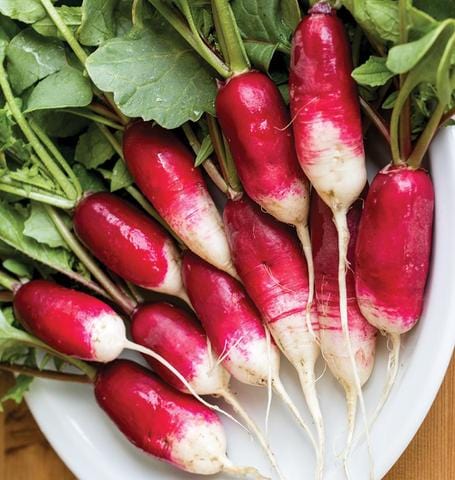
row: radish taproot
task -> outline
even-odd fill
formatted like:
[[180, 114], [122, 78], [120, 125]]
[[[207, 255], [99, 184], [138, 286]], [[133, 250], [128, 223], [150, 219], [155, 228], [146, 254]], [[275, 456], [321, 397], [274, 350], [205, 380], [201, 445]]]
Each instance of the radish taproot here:
[[[366, 411], [358, 372], [349, 334], [347, 293], [346, 288], [346, 259], [349, 241], [349, 233], [346, 216], [350, 207], [359, 197], [366, 183], [366, 168], [358, 97], [354, 81], [351, 76], [352, 63], [349, 45], [342, 22], [338, 19], [335, 12], [327, 2], [323, 1], [313, 6], [306, 17], [297, 26], [292, 43], [290, 81], [290, 101], [297, 154], [301, 166], [320, 197], [331, 208], [338, 235], [338, 275], [340, 320], [362, 413], [364, 423], [367, 428]], [[367, 441], [370, 446], [369, 435], [367, 430]], [[370, 460], [372, 464], [372, 456], [370, 451]]]
[[[352, 442], [354, 430], [357, 405], [357, 389], [340, 320], [338, 273], [339, 254], [337, 244], [337, 231], [333, 222], [331, 210], [320, 198], [317, 194], [313, 193], [310, 210], [310, 224], [315, 270], [315, 303], [319, 324], [320, 343], [322, 354], [331, 372], [342, 386], [345, 391], [347, 404], [348, 418], [347, 452], [349, 452]], [[368, 323], [361, 313], [356, 300], [354, 271], [355, 261], [355, 248], [359, 223], [362, 211], [363, 200], [359, 199], [354, 203], [347, 216], [350, 239], [347, 254], [347, 261], [350, 266], [346, 274], [347, 306], [349, 331], [351, 336], [352, 348], [361, 385], [363, 386], [370, 376], [374, 364], [377, 329]]]
[[118, 357], [124, 349], [130, 349], [153, 357], [179, 379], [198, 400], [205, 405], [226, 415], [235, 421], [232, 417], [214, 405], [209, 404], [198, 395], [180, 372], [164, 358], [152, 350], [129, 341], [126, 336], [126, 330], [123, 320], [110, 306], [98, 299], [82, 292], [67, 288], [46, 280], [32, 280], [19, 288], [15, 293], [13, 301], [14, 312], [23, 326], [34, 335], [59, 352], [85, 360], [106, 363], [112, 361]]
[[183, 279], [189, 296], [196, 313], [204, 328], [218, 358], [233, 377], [246, 385], [271, 387], [290, 410], [299, 424], [307, 433], [316, 451], [319, 451], [311, 432], [284, 388], [279, 376], [280, 357], [278, 349], [268, 334], [268, 330], [263, 325], [259, 313], [240, 282], [191, 253], [186, 251], [183, 258]]
[[257, 479], [265, 479], [253, 467], [235, 467], [226, 455], [226, 439], [223, 427], [216, 414], [192, 398], [169, 387], [151, 372], [129, 360], [117, 360], [100, 368], [95, 383], [95, 396], [99, 405], [107, 414], [125, 436], [138, 448], [185, 471], [201, 475], [210, 475], [223, 472], [237, 476], [252, 476]]
[[[316, 361], [319, 355], [319, 347], [312, 333], [307, 327], [307, 314], [309, 294], [309, 282], [307, 266], [301, 254], [301, 247], [289, 227], [277, 221], [244, 196], [240, 201], [228, 201], [223, 213], [226, 230], [235, 266], [249, 294], [265, 321], [276, 343], [297, 371], [308, 406], [317, 427], [322, 457], [324, 448], [324, 427], [316, 391], [314, 370]], [[319, 328], [317, 321], [313, 323], [313, 332], [317, 332]]]
[[[142, 306], [134, 313], [132, 318], [131, 333], [134, 341], [156, 352], [171, 363], [186, 379], [199, 395], [213, 395], [222, 398], [231, 405], [244, 422], [249, 430], [254, 433], [280, 478], [283, 478], [275, 459], [263, 435], [233, 394], [229, 388], [230, 374], [216, 360], [208, 342], [207, 337], [200, 324], [188, 313], [168, 303], [161, 302]], [[172, 373], [151, 357], [145, 355], [146, 359], [156, 373], [173, 387], [184, 393], [188, 393], [187, 389]]]
[[138, 286], [179, 297], [188, 302], [188, 298], [184, 290], [181, 275], [181, 259], [172, 239], [162, 228], [159, 224], [117, 196], [110, 193], [101, 192], [89, 195], [78, 204], [73, 219], [75, 232], [88, 249], [107, 267], [122, 278]]
[[123, 139], [123, 148], [126, 164], [140, 189], [164, 219], [183, 241], [187, 247], [210, 263], [234, 276], [237, 275], [233, 266], [226, 237], [220, 215], [208, 191], [204, 180], [199, 170], [194, 165], [194, 157], [173, 133], [149, 122], [138, 121], [126, 129]]
[[428, 275], [432, 241], [432, 231], [434, 208], [434, 191], [431, 179], [426, 171], [405, 166], [397, 166], [389, 165], [376, 175], [370, 187], [360, 225], [356, 250], [355, 281], [357, 299], [362, 313], [370, 323], [389, 336], [392, 345], [388, 365], [388, 376], [383, 394], [371, 421], [375, 419], [386, 400], [396, 378], [399, 362], [400, 336], [410, 330], [419, 319], [422, 312], [425, 287]]

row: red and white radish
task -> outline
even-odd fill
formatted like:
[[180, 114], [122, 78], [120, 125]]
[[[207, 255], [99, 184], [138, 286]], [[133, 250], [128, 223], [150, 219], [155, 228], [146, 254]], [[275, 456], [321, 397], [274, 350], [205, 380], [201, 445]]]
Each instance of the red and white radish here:
[[[330, 370], [345, 390], [348, 414], [348, 436], [346, 452], [350, 450], [354, 431], [357, 403], [357, 390], [347, 346], [340, 319], [338, 274], [339, 254], [337, 243], [337, 233], [329, 207], [314, 193], [312, 197], [310, 212], [310, 225], [315, 267], [315, 302], [320, 330], [320, 344], [322, 353]], [[358, 305], [355, 293], [354, 264], [358, 227], [362, 212], [363, 200], [359, 199], [354, 203], [347, 216], [347, 220], [350, 238], [347, 254], [347, 261], [349, 265], [346, 274], [347, 308], [349, 329], [352, 347], [361, 386], [369, 379], [374, 364], [377, 330], [363, 317]]]
[[139, 122], [131, 124], [126, 130], [123, 139], [123, 146], [125, 161], [139, 188], [188, 248], [210, 263], [236, 277], [220, 215], [212, 199], [199, 169], [194, 168], [194, 157], [173, 133], [149, 122]]
[[235, 75], [230, 78], [220, 87], [216, 99], [216, 113], [227, 140], [241, 181], [248, 195], [265, 210], [281, 222], [294, 225], [301, 241], [307, 261], [309, 278], [309, 301], [311, 305], [313, 294], [313, 270], [310, 238], [308, 230], [309, 184], [299, 166], [295, 150], [290, 120], [284, 101], [277, 87], [267, 75], [256, 71]]
[[318, 450], [314, 438], [286, 391], [279, 377], [279, 352], [262, 323], [259, 313], [240, 282], [191, 253], [187, 252], [183, 258], [183, 279], [192, 304], [218, 357], [232, 376], [242, 383], [254, 386], [268, 386], [273, 388], [308, 434], [317, 452]]
[[[243, 408], [229, 388], [230, 375], [216, 360], [209, 345], [207, 337], [200, 324], [188, 313], [167, 303], [156, 303], [142, 306], [135, 312], [132, 318], [131, 333], [134, 341], [156, 352], [171, 363], [186, 379], [199, 395], [212, 395], [221, 397], [229, 403], [240, 416], [250, 431], [255, 434], [273, 466], [277, 470], [279, 477], [283, 479], [273, 454], [261, 432]], [[168, 383], [181, 392], [188, 393], [187, 388], [171, 373], [153, 358], [146, 356], [148, 362], [156, 372]]]
[[361, 310], [366, 319], [391, 339], [392, 349], [390, 353], [388, 377], [383, 395], [373, 416], [373, 421], [388, 397], [398, 371], [400, 343], [400, 335], [410, 330], [419, 319], [422, 312], [425, 287], [428, 275], [432, 241], [432, 231], [434, 208], [434, 192], [431, 178], [425, 170], [390, 165], [379, 172], [374, 179], [367, 197], [360, 225], [356, 251], [355, 276], [356, 295]]
[[258, 479], [264, 479], [253, 467], [235, 467], [226, 456], [226, 438], [221, 422], [215, 413], [192, 398], [182, 394], [168, 386], [148, 370], [128, 360], [117, 360], [100, 369], [95, 382], [95, 395], [99, 405], [128, 439], [140, 449], [185, 471], [201, 475], [210, 475], [222, 472], [239, 476], [252, 476]]
[[85, 360], [106, 363], [114, 360], [126, 349], [138, 351], [154, 358], [177, 377], [201, 403], [223, 413], [217, 406], [210, 405], [197, 394], [181, 373], [164, 358], [152, 350], [127, 340], [125, 326], [122, 320], [110, 306], [98, 299], [82, 292], [63, 287], [46, 280], [32, 280], [19, 288], [15, 293], [13, 304], [15, 314], [24, 327], [41, 340], [59, 352]]
[[354, 81], [351, 77], [352, 65], [348, 41], [342, 23], [328, 3], [323, 1], [316, 4], [298, 26], [293, 37], [291, 59], [290, 86], [290, 100], [297, 154], [301, 166], [320, 197], [331, 209], [337, 230], [339, 256], [338, 273], [340, 320], [365, 425], [367, 426], [366, 413], [359, 375], [349, 334], [347, 294], [346, 289], [346, 259], [349, 241], [349, 232], [346, 218], [349, 208], [362, 192], [366, 182], [366, 169], [358, 98]]
[[73, 219], [75, 232], [82, 241], [97, 258], [112, 271], [127, 281], [144, 288], [176, 296], [189, 301], [183, 286], [181, 275], [181, 263], [180, 256], [172, 240], [157, 222], [148, 217], [125, 201], [110, 193], [101, 192], [89, 195], [80, 202], [75, 211]]
[[[319, 347], [312, 334], [307, 327], [307, 315], [309, 292], [309, 283], [307, 266], [301, 252], [301, 248], [291, 229], [277, 221], [244, 196], [241, 200], [227, 202], [224, 212], [224, 222], [235, 266], [247, 291], [264, 319], [276, 343], [298, 372], [307, 403], [317, 428], [320, 442], [321, 457], [324, 444], [323, 422], [316, 391], [314, 369], [319, 353]], [[313, 331], [317, 333], [319, 327], [317, 321], [313, 323]]]

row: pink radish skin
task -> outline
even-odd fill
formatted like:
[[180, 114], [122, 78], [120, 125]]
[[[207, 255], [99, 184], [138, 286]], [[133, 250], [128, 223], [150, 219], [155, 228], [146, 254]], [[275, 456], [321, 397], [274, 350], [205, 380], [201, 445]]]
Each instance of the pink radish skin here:
[[129, 341], [126, 336], [126, 331], [123, 321], [108, 305], [94, 297], [81, 292], [60, 286], [52, 282], [44, 280], [32, 280], [19, 288], [15, 295], [13, 302], [14, 310], [17, 317], [27, 330], [56, 350], [64, 354], [87, 360], [105, 363], [115, 360], [124, 349], [134, 350], [150, 356], [154, 358], [177, 377], [200, 402], [213, 409], [225, 414], [219, 407], [207, 403], [199, 396], [179, 371], [164, 358], [152, 350]]
[[223, 364], [233, 377], [243, 383], [254, 386], [268, 386], [271, 380], [271, 386], [286, 404], [299, 423], [308, 434], [316, 451], [318, 450], [313, 437], [298, 411], [290, 399], [283, 386], [279, 377], [279, 365], [280, 361], [279, 352], [275, 344], [268, 338], [259, 314], [240, 282], [194, 255], [188, 252], [183, 256], [183, 275], [184, 283], [193, 306], [204, 328], [217, 356], [223, 358]]
[[224, 472], [240, 476], [253, 475], [257, 478], [263, 478], [252, 468], [235, 467], [226, 456], [226, 437], [220, 420], [213, 412], [190, 397], [176, 391], [162, 382], [148, 370], [128, 360], [118, 360], [105, 366], [99, 371], [95, 384], [95, 395], [98, 403], [116, 425], [133, 444], [144, 451], [185, 471], [201, 475], [209, 475]]
[[[349, 45], [342, 22], [336, 17], [336, 13], [327, 2], [322, 1], [313, 6], [306, 17], [298, 25], [293, 38], [291, 56], [290, 89], [290, 102], [297, 153], [300, 164], [319, 196], [331, 209], [338, 236], [338, 273], [340, 321], [363, 418], [366, 429], [370, 461], [370, 472], [374, 471], [367, 424], [367, 417], [359, 375], [349, 333], [348, 314], [348, 298], [346, 288], [346, 260], [349, 241], [349, 233], [346, 216], [350, 207], [360, 195], [366, 183], [366, 171], [358, 97], [354, 81], [351, 76], [352, 63]], [[345, 467], [349, 451], [349, 447], [345, 453]]]
[[149, 122], [138, 121], [126, 128], [123, 140], [124, 155], [128, 168], [140, 189], [161, 215], [187, 246], [191, 250], [210, 263], [236, 277], [220, 215], [208, 191], [200, 170], [194, 167], [194, 157], [173, 133]]
[[413, 169], [403, 166], [388, 166], [377, 174], [372, 183], [366, 202], [360, 226], [356, 252], [355, 282], [357, 299], [361, 310], [367, 320], [390, 338], [392, 346], [389, 356], [387, 380], [380, 400], [372, 417], [371, 424], [376, 419], [388, 397], [398, 374], [400, 345], [400, 335], [410, 330], [419, 319], [422, 312], [425, 287], [428, 275], [432, 241], [432, 230], [434, 210], [434, 191], [430, 176], [422, 169]]
[[[310, 213], [310, 223], [315, 269], [315, 301], [320, 328], [320, 344], [323, 355], [330, 370], [344, 388], [347, 401], [349, 430], [348, 435], [348, 447], [350, 446], [354, 429], [357, 401], [357, 392], [351, 362], [347, 353], [347, 348], [341, 325], [339, 304], [337, 231], [332, 219], [332, 214], [329, 208], [315, 193], [312, 199]], [[354, 272], [355, 248], [359, 223], [362, 211], [363, 200], [357, 200], [348, 213], [347, 219], [350, 236], [347, 258], [349, 266], [346, 275], [348, 322], [352, 348], [361, 385], [367, 381], [371, 374], [374, 363], [377, 329], [368, 323], [361, 313], [356, 300]]]
[[127, 281], [144, 288], [180, 297], [188, 301], [181, 278], [181, 262], [179, 254], [172, 240], [158, 224], [125, 201], [112, 194], [103, 192], [90, 195], [85, 198], [78, 204], [73, 217], [75, 231], [80, 239], [97, 258], [112, 271]]
[[44, 280], [33, 280], [20, 287], [14, 298], [14, 310], [17, 317], [26, 329], [53, 348], [64, 354], [90, 361], [107, 362], [111, 361], [118, 357], [125, 347], [126, 333], [123, 321], [107, 304], [87, 294], [62, 287], [54, 283]]
[[365, 208], [360, 227], [356, 253], [356, 284], [357, 298], [361, 309], [368, 321], [382, 331], [392, 334], [400, 335], [408, 331], [416, 324], [422, 312], [424, 291], [428, 275], [432, 240], [432, 232], [434, 205], [434, 192], [432, 183], [428, 173], [421, 169], [417, 170], [405, 167], [395, 167], [389, 166], [378, 173], [373, 181], [365, 204]]
[[[213, 395], [221, 397], [232, 406], [251, 432], [255, 435], [278, 474], [279, 478], [283, 478], [273, 454], [261, 432], [243, 408], [229, 388], [230, 374], [216, 360], [209, 346], [207, 337], [200, 324], [188, 313], [167, 303], [155, 303], [140, 307], [133, 316], [132, 320], [131, 331], [134, 341], [157, 352], [171, 363], [182, 373], [193, 388], [200, 395]], [[147, 355], [146, 359], [156, 373], [168, 383], [181, 392], [188, 393], [187, 389], [180, 381], [158, 362]]]
[[[302, 255], [300, 246], [291, 229], [285, 225], [277, 222], [273, 217], [262, 212], [260, 208], [244, 196], [241, 200], [227, 203], [224, 212], [224, 221], [235, 266], [250, 296], [260, 312], [277, 344], [288, 359], [297, 370], [310, 411], [317, 426], [322, 450], [324, 441], [322, 416], [316, 394], [314, 369], [319, 353], [319, 348], [312, 334], [307, 327], [307, 315], [309, 286], [307, 267]], [[319, 328], [317, 320], [313, 324], [313, 331], [318, 332]]]

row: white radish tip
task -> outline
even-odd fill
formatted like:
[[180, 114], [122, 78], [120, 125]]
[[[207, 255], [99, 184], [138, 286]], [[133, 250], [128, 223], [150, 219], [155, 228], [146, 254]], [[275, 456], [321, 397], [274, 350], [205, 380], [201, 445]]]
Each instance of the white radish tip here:
[[90, 342], [93, 356], [93, 360], [100, 362], [105, 363], [115, 360], [119, 356], [123, 350], [125, 345], [126, 333], [124, 322], [119, 316], [114, 313], [103, 312], [97, 317], [93, 318], [90, 328]]

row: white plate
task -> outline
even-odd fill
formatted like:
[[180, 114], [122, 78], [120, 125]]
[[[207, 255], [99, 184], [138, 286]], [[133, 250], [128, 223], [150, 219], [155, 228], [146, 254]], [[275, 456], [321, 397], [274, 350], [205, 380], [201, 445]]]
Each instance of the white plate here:
[[[436, 189], [436, 216], [433, 260], [423, 318], [412, 332], [404, 337], [399, 376], [390, 398], [372, 431], [371, 439], [375, 462], [375, 478], [382, 478], [408, 445], [427, 413], [439, 388], [453, 351], [455, 340], [455, 258], [453, 252], [453, 241], [455, 234], [455, 128], [445, 128], [433, 143], [431, 150], [432, 174]], [[80, 480], [174, 480], [194, 478], [134, 449], [97, 406], [90, 386], [73, 385], [41, 380], [35, 382], [27, 398], [29, 406], [43, 432], [62, 459]], [[274, 399], [270, 424], [271, 445], [288, 480], [313, 479], [314, 459], [309, 443], [278, 400]], [[326, 423], [327, 447], [326, 479], [344, 479], [342, 468], [334, 453], [341, 451], [344, 442], [346, 413], [343, 392], [327, 371], [317, 384]], [[231, 422], [223, 419], [227, 431], [230, 458], [238, 465], [255, 465], [266, 474], [270, 474], [270, 468], [261, 451], [245, 432]], [[382, 338], [379, 343], [375, 370], [364, 391], [368, 410], [372, 411], [384, 383], [386, 358], [386, 347]], [[258, 422], [263, 425], [266, 397], [265, 390], [233, 384], [243, 403]], [[359, 445], [352, 454], [351, 467], [352, 480], [364, 480], [368, 478], [368, 465], [365, 445]], [[296, 403], [302, 412], [306, 412], [295, 374], [283, 359], [282, 377]], [[227, 478], [221, 474], [217, 479]], [[359, 430], [362, 424], [358, 418]], [[322, 372], [322, 363], [318, 367]]]

